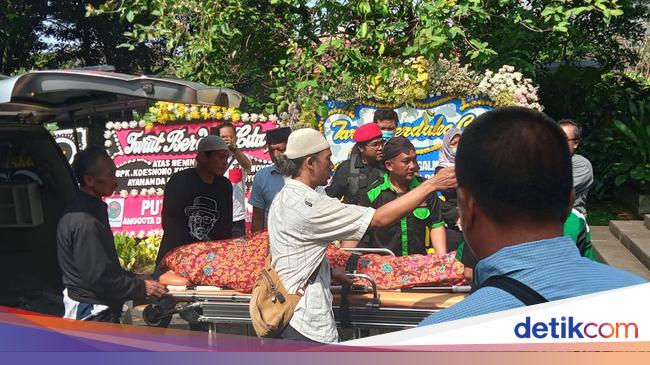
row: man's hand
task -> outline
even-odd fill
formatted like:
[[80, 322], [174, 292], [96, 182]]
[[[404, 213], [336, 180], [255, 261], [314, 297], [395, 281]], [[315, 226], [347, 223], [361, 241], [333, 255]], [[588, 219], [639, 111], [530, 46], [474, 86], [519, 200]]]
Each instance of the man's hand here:
[[163, 285], [156, 281], [150, 280], [144, 280], [145, 284], [145, 289], [147, 297], [148, 296], [154, 296], [159, 298], [163, 296], [168, 292], [167, 288]]
[[431, 179], [427, 180], [427, 182], [435, 187], [434, 191], [439, 191], [451, 189], [455, 189], [457, 186], [455, 171], [455, 167], [448, 167], [442, 169], [434, 175]]
[[223, 137], [224, 141], [228, 146], [229, 150], [234, 154], [237, 149], [233, 139], [227, 137]]
[[344, 271], [340, 269], [336, 268], [335, 268], [333, 269], [332, 270], [332, 277], [333, 279], [341, 284], [346, 284], [351, 285], [353, 282], [353, 280], [347, 277]]

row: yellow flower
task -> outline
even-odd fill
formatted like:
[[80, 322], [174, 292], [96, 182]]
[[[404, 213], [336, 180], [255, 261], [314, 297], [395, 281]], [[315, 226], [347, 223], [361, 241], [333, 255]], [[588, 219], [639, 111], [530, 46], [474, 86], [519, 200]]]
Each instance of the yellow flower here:
[[235, 121], [240, 121], [241, 119], [241, 115], [239, 113], [236, 113], [232, 114], [232, 120]]
[[217, 112], [214, 117], [215, 119], [220, 120], [223, 118], [223, 113], [219, 112]]
[[429, 77], [428, 73], [419, 73], [417, 77], [417, 81], [420, 82], [428, 81]]
[[197, 110], [193, 110], [189, 113], [190, 119], [200, 119], [201, 115], [199, 111]]

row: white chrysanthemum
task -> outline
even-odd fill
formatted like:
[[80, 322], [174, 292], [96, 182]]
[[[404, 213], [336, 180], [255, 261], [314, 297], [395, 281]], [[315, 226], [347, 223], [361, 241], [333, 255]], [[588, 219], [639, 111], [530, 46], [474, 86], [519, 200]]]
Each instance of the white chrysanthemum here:
[[137, 238], [142, 239], [145, 237], [145, 232], [144, 230], [140, 230], [137, 234]]
[[121, 123], [119, 122], [115, 122], [113, 126], [113, 127], [115, 130], [119, 130], [123, 129], [121, 127]]
[[106, 123], [105, 128], [108, 130], [113, 129], [114, 125], [115, 124], [111, 121], [110, 121]]
[[241, 113], [241, 120], [244, 122], [248, 122], [250, 117], [251, 116], [247, 113], [243, 113], [242, 115]]
[[156, 193], [156, 188], [152, 187], [148, 189], [148, 195], [155, 195]]
[[127, 190], [121, 190], [119, 194], [122, 198], [124, 198], [128, 197], [129, 193]]
[[157, 188], [156, 191], [157, 195], [161, 196], [164, 195], [164, 189], [160, 188]]
[[129, 122], [125, 121], [124, 120], [121, 124], [121, 128], [124, 129], [128, 129], [129, 127]]
[[136, 197], [138, 195], [138, 191], [137, 189], [133, 189], [130, 191], [130, 195], [134, 197]]
[[258, 116], [258, 120], [261, 122], [263, 122], [267, 121], [267, 117], [265, 115], [261, 114]]
[[251, 122], [257, 122], [259, 118], [258, 114], [254, 113], [252, 113], [250, 117]]
[[272, 115], [269, 115], [268, 120], [271, 122], [277, 122], [278, 120], [278, 116], [274, 114], [270, 114]]
[[223, 120], [230, 120], [232, 116], [233, 115], [229, 112], [225, 112], [223, 115]]
[[134, 129], [132, 128], [137, 128], [138, 126], [138, 122], [134, 120], [133, 120], [129, 122], [129, 128]]
[[112, 142], [109, 138], [108, 140], [105, 140], [104, 145], [107, 149], [108, 148], [112, 146]]
[[104, 131], [104, 135], [103, 133], [104, 139], [110, 139], [112, 135], [112, 132], [110, 131]]
[[285, 112], [282, 112], [280, 115], [280, 119], [285, 120], [289, 118], [289, 113]]

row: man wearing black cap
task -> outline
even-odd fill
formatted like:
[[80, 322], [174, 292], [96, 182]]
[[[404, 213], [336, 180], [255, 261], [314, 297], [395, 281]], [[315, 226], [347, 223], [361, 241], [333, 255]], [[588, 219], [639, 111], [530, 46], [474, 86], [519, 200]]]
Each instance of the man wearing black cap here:
[[384, 153], [383, 148], [385, 141], [382, 136], [382, 130], [374, 123], [368, 123], [358, 128], [354, 133], [353, 138], [356, 143], [353, 148], [351, 158], [342, 162], [337, 168], [331, 181], [330, 185], [325, 189], [328, 196], [337, 198], [348, 204], [357, 204], [362, 191], [375, 181], [381, 177], [384, 171], [381, 166], [381, 162], [384, 157]]
[[232, 237], [232, 186], [229, 180], [223, 176], [228, 166], [228, 160], [231, 154], [228, 146], [221, 137], [210, 135], [200, 140], [196, 157], [196, 167], [187, 169], [173, 174], [165, 186], [162, 215], [162, 226], [164, 233], [156, 261], [157, 264], [162, 260], [166, 253], [179, 246], [195, 242], [225, 239]]
[[290, 127], [281, 127], [266, 132], [266, 142], [269, 154], [273, 164], [264, 168], [256, 173], [254, 179], [249, 200], [249, 202], [253, 207], [252, 225], [251, 229], [253, 233], [257, 232], [267, 227], [268, 214], [271, 203], [276, 195], [284, 186], [284, 177], [278, 170], [276, 166], [278, 158], [284, 154], [288, 138], [291, 132]]
[[[368, 229], [361, 242], [361, 247], [389, 248], [396, 256], [404, 256], [412, 254], [427, 254], [429, 248], [433, 248], [436, 254], [446, 254], [446, 238], [439, 200], [435, 195], [422, 203], [406, 216], [386, 227]], [[382, 178], [373, 183], [360, 198], [359, 205], [371, 207], [377, 209], [405, 194], [420, 185], [423, 180], [416, 174], [419, 169], [417, 161], [415, 147], [406, 137], [392, 137], [384, 146], [385, 165], [386, 171]]]

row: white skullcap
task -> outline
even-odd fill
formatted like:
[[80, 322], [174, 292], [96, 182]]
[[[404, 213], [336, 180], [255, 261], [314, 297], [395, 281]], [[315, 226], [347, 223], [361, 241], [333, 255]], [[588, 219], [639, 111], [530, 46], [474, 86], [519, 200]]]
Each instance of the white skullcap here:
[[304, 128], [292, 132], [288, 138], [286, 150], [284, 154], [288, 159], [296, 159], [320, 152], [331, 147], [322, 134], [317, 130], [309, 128]]

